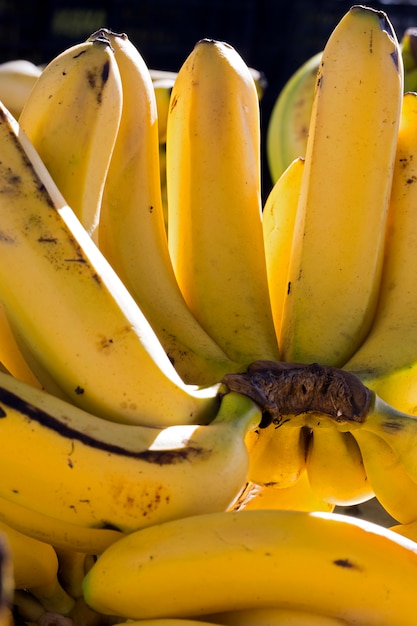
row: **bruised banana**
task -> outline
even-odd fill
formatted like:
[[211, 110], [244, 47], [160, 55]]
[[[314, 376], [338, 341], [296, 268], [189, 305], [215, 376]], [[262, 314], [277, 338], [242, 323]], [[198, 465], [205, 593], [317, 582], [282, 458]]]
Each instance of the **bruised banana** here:
[[42, 71], [39, 66], [26, 59], [13, 59], [0, 64], [0, 99], [4, 105], [12, 114], [17, 120], [31, 91]]
[[266, 153], [269, 172], [273, 185], [277, 181], [294, 159], [305, 156], [307, 140], [308, 135], [317, 75], [322, 55], [322, 50], [311, 57], [301, 65], [287, 81], [279, 93], [272, 109], [267, 128], [266, 139]]
[[143, 313], [61, 195], [39, 156], [16, 122], [5, 109], [0, 108], [0, 218], [1, 226], [0, 249], [0, 298], [5, 308], [9, 322], [26, 358], [33, 355], [40, 368], [33, 372], [48, 391], [41, 374], [45, 371], [72, 403], [109, 420], [161, 427], [172, 424], [209, 422], [216, 414], [218, 385], [202, 388], [185, 384], [176, 371]]
[[362, 5], [355, 5], [344, 15], [331, 34], [323, 51], [314, 99], [292, 247], [279, 343], [283, 361], [309, 363], [314, 362], [340, 367], [348, 360], [361, 344], [370, 328], [377, 304], [384, 247], [385, 231], [402, 99], [403, 73], [401, 54], [395, 33], [385, 13]]
[[415, 276], [417, 269], [417, 261], [415, 251], [417, 243], [417, 93], [404, 94], [389, 210], [386, 247], [378, 305], [370, 331], [364, 342], [343, 368], [354, 373], [370, 388], [389, 404], [406, 413], [417, 414], [417, 287]]
[[248, 510], [271, 509], [308, 511], [323, 511], [332, 512], [336, 506], [319, 498], [317, 494], [311, 487], [306, 469], [304, 469], [295, 483], [288, 487], [278, 487], [274, 484], [258, 485], [254, 483], [248, 483], [239, 495], [230, 510]]
[[308, 446], [306, 461], [306, 469], [311, 487], [319, 498], [335, 505], [345, 506], [363, 503], [375, 496], [372, 484], [367, 475], [360, 449], [357, 442], [350, 432], [340, 432], [330, 420], [324, 416], [314, 416], [307, 420], [312, 430]]
[[[166, 520], [205, 512], [225, 510], [236, 497], [245, 483], [249, 461], [244, 439], [248, 430], [256, 427], [261, 418], [260, 409], [251, 399], [236, 393], [227, 393], [223, 396], [215, 419], [206, 426], [180, 425], [161, 429], [109, 422], [21, 382], [6, 374], [0, 374], [0, 498], [65, 523], [91, 529], [114, 529], [125, 533]], [[92, 545], [87, 552], [94, 553]]]
[[242, 367], [259, 358], [280, 359], [273, 322], [268, 289], [263, 240], [260, 189], [260, 140], [259, 101], [251, 71], [232, 45], [205, 38], [196, 44], [180, 69], [172, 91], [167, 131], [167, 145], [168, 243], [177, 280], [188, 306], [201, 325], [231, 359]]
[[103, 35], [68, 48], [58, 55], [46, 66], [27, 99], [19, 118], [19, 122], [38, 152], [64, 197], [91, 236], [96, 238], [103, 187], [119, 125], [122, 108], [123, 96], [119, 70], [109, 41]]
[[13, 564], [14, 588], [29, 590], [34, 597], [41, 603], [45, 610], [60, 613], [64, 615], [70, 612], [74, 605], [74, 600], [65, 590], [58, 579], [58, 560], [56, 552], [50, 544], [41, 542], [25, 535], [3, 522], [0, 522], [0, 532], [6, 535], [11, 552]]
[[126, 35], [114, 33], [103, 29], [103, 37], [109, 38], [120, 72], [123, 91], [123, 107], [120, 125], [103, 192], [98, 233], [98, 246], [133, 296], [157, 335], [175, 368], [186, 383], [201, 385], [213, 384], [236, 367], [201, 327], [189, 309], [182, 295], [176, 279], [169, 254], [161, 194], [157, 113], [154, 89], [149, 71], [138, 50]]
[[226, 512], [194, 516], [152, 526], [124, 537], [105, 551], [91, 567], [84, 580], [84, 596], [87, 604], [100, 613], [135, 619], [174, 617], [200, 617], [214, 613], [267, 606], [319, 613], [361, 626], [410, 626], [415, 624], [414, 590], [417, 573], [417, 544], [376, 524], [335, 513], [263, 510], [255, 511]]

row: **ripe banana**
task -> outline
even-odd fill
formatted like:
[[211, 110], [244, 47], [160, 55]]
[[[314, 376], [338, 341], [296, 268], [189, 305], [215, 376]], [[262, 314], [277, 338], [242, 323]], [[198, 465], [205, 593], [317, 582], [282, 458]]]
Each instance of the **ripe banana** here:
[[331, 34], [323, 51], [314, 100], [292, 248], [280, 335], [278, 339], [283, 361], [315, 362], [339, 367], [347, 361], [361, 344], [370, 327], [377, 303], [384, 246], [386, 220], [402, 100], [403, 71], [398, 39], [385, 13], [362, 5], [354, 5], [341, 19]]
[[290, 487], [298, 481], [304, 469], [307, 451], [307, 440], [304, 428], [304, 421], [290, 419], [277, 424], [274, 420], [265, 428], [259, 427], [248, 432], [246, 439], [250, 460], [248, 475], [248, 480], [259, 485], [273, 485], [280, 489]]
[[42, 368], [33, 371], [47, 390], [42, 371], [48, 374], [74, 404], [108, 419], [160, 427], [170, 424], [209, 422], [216, 413], [218, 384], [202, 389], [185, 384], [177, 373], [145, 317], [123, 284], [62, 197], [40, 158], [14, 119], [2, 108], [0, 112], [0, 216], [1, 226], [0, 249], [0, 296], [12, 328], [25, 355], [34, 355]]
[[262, 229], [260, 189], [260, 140], [259, 101], [251, 72], [239, 54], [232, 46], [215, 40], [203, 39], [196, 44], [180, 69], [172, 91], [167, 131], [167, 145], [168, 243], [178, 283], [189, 307], [202, 326], [231, 359], [242, 367], [259, 358], [280, 359], [273, 323], [268, 289]]
[[64, 197], [91, 236], [96, 238], [103, 187], [119, 125], [123, 97], [119, 70], [109, 41], [102, 35], [65, 49], [46, 66], [27, 99], [19, 118], [19, 122], [38, 152]]
[[65, 591], [75, 600], [81, 599], [83, 595], [82, 588], [82, 583], [87, 570], [86, 568], [87, 558], [86, 553], [67, 548], [58, 547], [60, 548], [55, 548], [58, 560], [58, 578]]
[[378, 500], [385, 510], [396, 520], [402, 524], [410, 523], [417, 518], [417, 482], [410, 477], [403, 466], [401, 457], [396, 454], [390, 445], [378, 434], [362, 429], [357, 429], [353, 433], [361, 451], [367, 477]]
[[263, 485], [257, 485], [254, 483], [248, 483], [243, 490], [230, 510], [278, 509], [283, 510], [314, 511], [323, 511], [332, 512], [336, 506], [319, 498], [316, 492], [311, 488], [308, 477], [307, 471], [304, 469], [295, 483], [289, 487], [280, 488], [273, 484]]
[[108, 422], [21, 382], [6, 374], [0, 374], [0, 497], [64, 523], [89, 528], [109, 528], [127, 532], [166, 520], [199, 513], [225, 510], [237, 496], [246, 481], [249, 462], [244, 440], [248, 430], [257, 426], [261, 418], [260, 408], [251, 400], [241, 394], [227, 393], [222, 398], [216, 418], [206, 426], [180, 425], [162, 429]]
[[42, 71], [40, 67], [28, 60], [24, 59], [16, 59], [0, 63], [0, 99], [6, 108], [11, 112], [14, 117], [18, 118], [31, 91]]
[[415, 279], [417, 268], [415, 251], [417, 244], [417, 223], [415, 209], [417, 202], [417, 93], [408, 93], [404, 95], [390, 202], [386, 248], [378, 306], [370, 331], [364, 342], [344, 367], [355, 374], [389, 404], [406, 413], [417, 414], [417, 287]]
[[304, 167], [304, 159], [300, 157], [294, 160], [280, 176], [267, 197], [264, 205], [262, 220], [268, 283], [272, 312], [276, 334], [279, 336], [281, 330], [283, 305], [288, 286], [288, 268], [291, 251], [299, 194]]
[[416, 519], [406, 524], [397, 524], [390, 527], [390, 531], [391, 530], [417, 543], [417, 517]]
[[301, 610], [295, 610], [288, 608], [269, 607], [245, 609], [233, 611], [234, 610], [204, 616], [205, 620], [210, 620], [223, 626], [338, 626], [349, 625], [345, 620], [317, 613]]
[[45, 610], [52, 611], [65, 615], [74, 607], [74, 600], [63, 588], [58, 579], [58, 560], [56, 552], [50, 544], [41, 542], [22, 533], [0, 521], [0, 532], [6, 535], [11, 552], [13, 566], [14, 588], [29, 590], [34, 597], [41, 603]]
[[337, 429], [333, 422], [324, 416], [313, 415], [308, 421], [312, 431], [307, 450], [306, 469], [311, 487], [320, 499], [341, 506], [353, 505], [368, 501], [374, 496], [373, 486], [367, 475], [360, 449], [357, 442], [350, 432], [342, 432]]
[[173, 86], [175, 82], [176, 74], [174, 76], [162, 78], [158, 78], [152, 81], [153, 88], [155, 93], [158, 123], [158, 136], [159, 144], [163, 146], [166, 142], [167, 124], [170, 102], [170, 98]]
[[362, 626], [412, 626], [415, 622], [414, 590], [417, 573], [417, 544], [373, 523], [334, 513], [264, 510], [228, 512], [194, 516], [152, 526], [124, 537], [105, 551], [90, 569], [84, 580], [84, 598], [92, 608], [107, 615], [125, 616], [132, 619], [144, 619], [166, 617], [196, 617], [224, 611], [264, 607], [288, 608], [323, 614]]
[[0, 497], [0, 520], [22, 533], [41, 541], [49, 543], [57, 549], [72, 550], [89, 554], [98, 555], [112, 543], [122, 536], [121, 532], [108, 528], [93, 528], [80, 526], [74, 523], [69, 523], [47, 515], [40, 511], [23, 506], [17, 502]]
[[273, 185], [294, 159], [305, 156], [307, 141], [317, 76], [322, 56], [322, 50], [309, 58], [291, 75], [279, 93], [272, 109], [267, 128], [266, 139], [266, 150], [267, 164]]
[[103, 36], [109, 39], [120, 71], [123, 91], [123, 111], [118, 134], [104, 188], [99, 222], [98, 243], [100, 249], [129, 290], [150, 323], [171, 361], [183, 380], [188, 384], [205, 385], [216, 383], [225, 373], [237, 368], [201, 327], [187, 306], [176, 280], [169, 253], [161, 194], [157, 116], [157, 107], [150, 73], [139, 51], [127, 37], [103, 29]]

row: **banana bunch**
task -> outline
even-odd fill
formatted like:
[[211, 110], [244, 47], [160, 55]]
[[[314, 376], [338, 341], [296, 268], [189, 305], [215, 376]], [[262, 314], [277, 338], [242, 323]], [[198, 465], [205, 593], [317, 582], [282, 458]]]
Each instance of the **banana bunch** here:
[[195, 516], [155, 525], [130, 534], [108, 548], [89, 569], [83, 584], [86, 603], [95, 610], [119, 620], [133, 619], [141, 623], [169, 626], [169, 619], [187, 619], [220, 624], [354, 624], [358, 626], [376, 626], [413, 625], [415, 618], [413, 595], [417, 573], [417, 544], [399, 534], [369, 522], [334, 513], [273, 510], [223, 512]]

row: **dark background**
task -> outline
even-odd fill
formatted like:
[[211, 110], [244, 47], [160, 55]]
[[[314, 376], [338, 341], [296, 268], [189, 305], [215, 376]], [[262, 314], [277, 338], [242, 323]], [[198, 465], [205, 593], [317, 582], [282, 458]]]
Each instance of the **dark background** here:
[[[107, 27], [118, 32], [125, 32], [138, 48], [150, 68], [177, 71], [198, 40], [204, 37], [224, 40], [233, 45], [249, 65], [264, 72], [268, 85], [261, 103], [262, 129], [264, 133], [272, 107], [281, 87], [296, 69], [308, 58], [323, 48], [333, 28], [354, 2], [339, 0], [289, 0], [282, 2], [275, 0], [101, 0], [68, 1], [0, 0], [0, 62], [17, 58], [25, 58], [38, 64], [47, 62], [65, 48], [83, 40], [100, 27]], [[400, 40], [407, 26], [417, 26], [417, 2], [371, 2], [363, 4], [386, 11]], [[270, 182], [267, 171], [264, 167], [264, 195], [269, 190]]]

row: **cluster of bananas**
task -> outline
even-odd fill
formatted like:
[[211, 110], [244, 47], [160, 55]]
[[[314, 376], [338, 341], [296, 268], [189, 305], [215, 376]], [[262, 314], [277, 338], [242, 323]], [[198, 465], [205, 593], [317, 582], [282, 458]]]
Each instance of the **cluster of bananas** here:
[[[386, 14], [361, 5], [352, 7], [334, 28], [320, 57], [304, 158], [295, 158], [280, 175], [263, 206], [260, 191], [260, 79], [230, 44], [209, 39], [199, 41], [174, 76], [152, 74], [130, 38], [103, 28], [60, 54], [38, 72], [19, 109], [0, 104], [0, 529], [13, 558], [13, 612], [6, 610], [5, 623], [99, 625], [126, 623], [147, 626], [338, 624], [405, 626], [414, 624], [413, 592], [417, 575], [416, 346], [417, 292], [414, 276], [417, 223], [411, 212], [417, 199], [417, 93], [404, 93], [404, 69], [400, 45]], [[334, 513], [335, 506], [365, 502], [375, 496], [399, 524], [389, 529]]]

